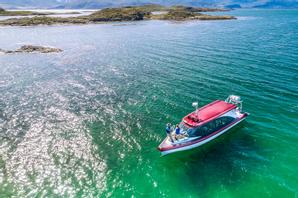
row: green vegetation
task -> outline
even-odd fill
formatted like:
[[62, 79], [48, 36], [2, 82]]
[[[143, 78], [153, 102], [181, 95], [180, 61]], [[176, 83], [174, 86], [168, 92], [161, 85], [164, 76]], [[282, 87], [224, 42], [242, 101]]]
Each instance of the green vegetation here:
[[167, 7], [162, 6], [157, 4], [146, 4], [148, 5], [138, 6], [127, 6], [123, 8], [135, 9], [139, 9], [137, 10], [144, 12], [149, 12], [162, 11], [167, 10]]
[[86, 19], [77, 17], [70, 17], [66, 18], [58, 17], [49, 17], [44, 16], [40, 17], [34, 17], [18, 18], [8, 19], [0, 21], [0, 25], [6, 26], [10, 25], [11, 26], [26, 26], [45, 25], [64, 24], [83, 24], [87, 23]]
[[232, 16], [224, 15], [226, 16], [220, 16], [204, 15], [200, 15], [202, 16], [198, 16], [194, 19], [203, 20], [226, 20], [237, 19], [236, 17]]
[[[9, 11], [2, 8], [0, 8], [0, 16], [32, 16], [33, 15], [37, 16], [54, 15], [58, 14], [60, 13], [48, 12], [42, 12], [26, 11]], [[80, 12], [69, 12], [67, 13], [62, 13], [65, 14], [80, 14]]]
[[183, 6], [177, 5], [179, 6], [173, 6], [168, 9], [169, 10], [178, 10], [182, 11], [195, 12], [213, 12], [228, 11], [228, 10], [217, 8], [207, 8], [195, 7], [191, 7]]
[[[65, 24], [85, 24], [89, 23], [110, 22], [149, 20], [149, 19], [162, 20], [220, 20], [235, 19], [235, 17], [229, 16], [214, 16], [202, 14], [199, 12], [214, 11], [223, 11], [225, 10], [217, 9], [201, 8], [180, 6], [166, 7], [158, 5], [150, 4], [152, 5], [137, 6], [133, 6], [118, 8], [109, 8], [103, 9], [86, 16], [70, 17], [66, 18], [56, 17], [49, 17], [45, 16], [39, 17], [26, 18], [10, 19], [0, 21], [0, 25], [23, 26], [42, 25]], [[158, 14], [153, 14], [153, 12], [161, 12]]]
[[197, 13], [181, 10], [170, 10], [165, 13], [153, 16], [152, 15], [152, 19], [165, 20], [180, 20], [193, 19], [198, 15], [203, 15], [199, 13]]
[[23, 16], [38, 15], [45, 15], [41, 13], [37, 13], [30, 11], [4, 11], [6, 10], [2, 11], [0, 9], [0, 16]]
[[0, 16], [22, 16], [37, 15], [42, 15], [53, 14], [51, 13], [44, 13], [29, 11], [8, 11], [2, 8], [0, 8]]
[[132, 21], [143, 20], [145, 16], [149, 16], [150, 14], [150, 12], [145, 10], [138, 7], [125, 7], [123, 8], [107, 8], [96, 12], [86, 17], [90, 22], [100, 22], [105, 21], [103, 22], [110, 21]]
[[223, 9], [211, 8], [204, 8], [192, 7], [178, 6], [174, 6], [166, 9], [164, 10], [167, 12], [159, 15], [156, 15], [151, 17], [152, 19], [165, 20], [175, 20], [179, 21], [184, 20], [220, 20], [235, 19], [235, 17], [231, 16], [215, 16], [203, 14], [199, 13], [202, 12], [208, 12], [223, 11], [227, 11]]

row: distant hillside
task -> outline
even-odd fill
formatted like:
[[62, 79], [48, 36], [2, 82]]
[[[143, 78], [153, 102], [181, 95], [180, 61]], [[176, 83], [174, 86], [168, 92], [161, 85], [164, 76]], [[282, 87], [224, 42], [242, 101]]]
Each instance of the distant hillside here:
[[38, 8], [63, 8], [80, 9], [84, 8], [86, 9], [91, 8], [89, 9], [108, 7], [116, 7], [130, 5], [154, 4], [159, 4], [168, 6], [171, 5], [187, 5], [203, 7], [240, 8], [298, 8], [298, 0], [195, 0], [197, 1], [191, 0], [0, 0], [0, 7], [9, 8], [23, 7]]
[[268, 2], [264, 4], [256, 6], [253, 7], [256, 8], [298, 8], [298, 1], [270, 1], [272, 2]]

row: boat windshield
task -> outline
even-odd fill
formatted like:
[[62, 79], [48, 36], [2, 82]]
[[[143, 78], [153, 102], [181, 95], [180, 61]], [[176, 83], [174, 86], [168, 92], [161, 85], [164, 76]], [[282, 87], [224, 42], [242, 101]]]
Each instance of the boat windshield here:
[[186, 132], [188, 134], [192, 134], [193, 130], [194, 129], [187, 126], [183, 123], [180, 123], [179, 127], [180, 127], [182, 133]]

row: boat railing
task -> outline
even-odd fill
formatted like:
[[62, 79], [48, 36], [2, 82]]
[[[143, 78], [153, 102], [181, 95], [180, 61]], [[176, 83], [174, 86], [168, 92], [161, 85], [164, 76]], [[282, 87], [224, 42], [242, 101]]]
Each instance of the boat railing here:
[[225, 102], [236, 105], [238, 110], [241, 112], [242, 112], [242, 101], [240, 96], [234, 95], [229, 95], [229, 96], [225, 101]]

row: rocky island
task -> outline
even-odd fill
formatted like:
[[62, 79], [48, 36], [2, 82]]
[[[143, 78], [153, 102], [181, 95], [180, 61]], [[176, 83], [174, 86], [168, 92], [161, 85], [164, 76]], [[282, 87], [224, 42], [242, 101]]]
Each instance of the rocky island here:
[[14, 50], [6, 50], [0, 49], [0, 53], [8, 54], [19, 53], [31, 53], [35, 52], [40, 53], [55, 53], [62, 52], [62, 50], [58, 48], [48, 47], [41, 46], [29, 45], [24, 45], [19, 48], [20, 49]]
[[[176, 21], [197, 20], [222, 20], [237, 19], [232, 16], [218, 16], [203, 14], [201, 12], [227, 11], [222, 9], [210, 8], [204, 8], [192, 7], [178, 6], [166, 7], [158, 5], [145, 5], [143, 6], [131, 6], [119, 8], [106, 8], [95, 12], [87, 16], [67, 17], [68, 18], [56, 17], [40, 16], [32, 17], [18, 18], [8, 19], [0, 21], [0, 25], [5, 26], [27, 26], [42, 25], [65, 24], [88, 24], [93, 23], [114, 22], [129, 21], [152, 20], [172, 20]], [[154, 14], [154, 12], [158, 12], [158, 14]]]

